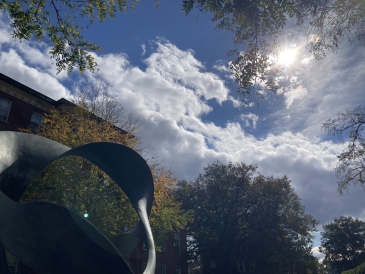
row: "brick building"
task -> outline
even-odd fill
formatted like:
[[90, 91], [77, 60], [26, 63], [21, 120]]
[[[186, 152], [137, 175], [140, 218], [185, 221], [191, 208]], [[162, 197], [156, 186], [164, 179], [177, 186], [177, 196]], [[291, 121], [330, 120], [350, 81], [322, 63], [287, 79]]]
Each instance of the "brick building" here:
[[[162, 248], [162, 252], [157, 252], [156, 257], [156, 274], [188, 274], [187, 257], [187, 253], [186, 230], [180, 230], [182, 231], [169, 234], [165, 243]], [[129, 259], [127, 260], [134, 274], [142, 274], [146, 266], [148, 254], [146, 248], [141, 241], [134, 251]]]
[[5, 131], [18, 131], [19, 128], [29, 128], [27, 127], [35, 128], [42, 120], [44, 113], [46, 113], [53, 107], [58, 108], [72, 103], [63, 98], [57, 101], [50, 98], [0, 73], [0, 130]]
[[[44, 114], [54, 107], [62, 110], [66, 106], [72, 105], [72, 103], [63, 98], [56, 101], [28, 87], [1, 73], [0, 74], [0, 131], [17, 131], [21, 128], [36, 128], [42, 121]], [[156, 257], [156, 274], [188, 274], [187, 259], [186, 232], [183, 229], [182, 231], [169, 234], [161, 252], [157, 252]], [[141, 274], [146, 266], [147, 260], [147, 251], [141, 241], [132, 254], [127, 260], [134, 274]], [[16, 268], [14, 265], [12, 269]]]

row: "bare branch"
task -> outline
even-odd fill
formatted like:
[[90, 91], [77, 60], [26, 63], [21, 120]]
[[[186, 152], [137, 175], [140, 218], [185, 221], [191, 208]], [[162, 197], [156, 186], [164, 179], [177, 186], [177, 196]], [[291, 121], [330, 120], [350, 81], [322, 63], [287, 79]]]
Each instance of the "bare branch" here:
[[348, 142], [347, 148], [338, 156], [339, 162], [335, 170], [338, 180], [338, 191], [342, 194], [344, 190], [348, 188], [351, 183], [356, 184], [365, 185], [365, 180], [364, 176], [365, 170], [365, 140], [363, 136], [365, 125], [365, 106], [358, 105], [355, 109], [337, 113], [337, 118], [328, 120], [322, 124], [322, 130], [331, 135], [336, 135], [341, 142]]

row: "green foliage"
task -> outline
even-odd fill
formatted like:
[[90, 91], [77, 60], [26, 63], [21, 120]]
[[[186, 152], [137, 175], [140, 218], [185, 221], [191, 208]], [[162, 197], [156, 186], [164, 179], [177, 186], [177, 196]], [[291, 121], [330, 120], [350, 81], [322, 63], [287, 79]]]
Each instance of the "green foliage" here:
[[[88, 213], [88, 220], [108, 236], [118, 235], [124, 231], [126, 227], [131, 228], [137, 223], [138, 217], [128, 198], [115, 182], [108, 177], [104, 172], [83, 158], [77, 157], [68, 157], [56, 161], [46, 168], [30, 185], [22, 198], [22, 202], [35, 201], [47, 201], [68, 207], [81, 215]], [[138, 128], [138, 120], [124, 112], [123, 106], [99, 90], [89, 86], [88, 92], [79, 94], [81, 99], [75, 101], [76, 105], [52, 110], [45, 117], [42, 124], [36, 129], [35, 134], [54, 140], [70, 147], [74, 147], [93, 142], [109, 141], [125, 145], [137, 150], [140, 146], [139, 139], [134, 133]], [[155, 197], [150, 218], [151, 225], [158, 251], [165, 236], [161, 231], [168, 233], [184, 228], [190, 217], [189, 213], [182, 210], [180, 203], [173, 197], [173, 188], [176, 181], [171, 171], [152, 164], [151, 169], [153, 175], [155, 187]], [[131, 131], [125, 132], [113, 124], [123, 125]]]
[[188, 224], [188, 234], [191, 240], [189, 244], [189, 252], [192, 260], [201, 260], [204, 266], [213, 261], [217, 264], [217, 273], [228, 273], [235, 268], [238, 262], [242, 262], [247, 273], [315, 273], [317, 266], [315, 258], [311, 254], [311, 246], [312, 236], [310, 232], [315, 230], [316, 221], [309, 215], [305, 214], [303, 207], [286, 177], [280, 178], [266, 177], [256, 174], [256, 166], [243, 164], [232, 164], [224, 165], [219, 162], [215, 162], [204, 169], [205, 173], [199, 175], [197, 179], [193, 182], [182, 181], [178, 183], [177, 196], [183, 203], [183, 208], [193, 212], [194, 220]]
[[347, 111], [337, 113], [337, 117], [334, 119], [328, 119], [322, 126], [322, 130], [332, 135], [338, 136], [343, 143], [343, 136], [349, 141], [346, 149], [338, 156], [339, 162], [336, 168], [336, 175], [339, 179], [338, 184], [338, 191], [342, 194], [345, 189], [352, 183], [357, 184], [364, 185], [365, 181], [365, 139], [363, 135], [365, 124], [365, 106], [360, 105], [352, 110], [345, 110]]
[[305, 26], [308, 28], [308, 35], [309, 41], [307, 47], [310, 52], [313, 53], [316, 59], [321, 59], [325, 57], [326, 51], [337, 51], [341, 42], [346, 39], [350, 43], [354, 43], [358, 42], [365, 46], [365, 2], [361, 0], [332, 0], [328, 1], [322, 0], [316, 2], [311, 8], [308, 19]]
[[102, 231], [107, 237], [120, 234], [126, 225], [130, 227], [138, 221], [138, 217], [135, 212], [126, 196], [114, 182], [93, 165], [80, 157], [68, 157], [68, 158], [55, 161], [34, 180], [22, 198], [22, 202], [37, 201], [43, 201], [55, 203], [66, 207], [78, 213], [83, 216], [86, 212], [88, 215], [87, 219]]
[[299, 8], [293, 0], [275, 1], [231, 1], [199, 0], [188, 0], [183, 2], [183, 9], [187, 15], [195, 6], [202, 11], [213, 13], [212, 21], [217, 22], [216, 27], [217, 30], [224, 30], [234, 34], [233, 41], [235, 45], [242, 44], [246, 46], [246, 50], [243, 52], [236, 50], [228, 51], [228, 56], [236, 56], [236, 60], [231, 63], [230, 67], [235, 73], [235, 77], [238, 84], [238, 92], [245, 95], [244, 103], [248, 103], [247, 97], [263, 96], [262, 89], [265, 84], [269, 91], [275, 92], [277, 88], [277, 84], [274, 78], [277, 78], [279, 70], [273, 69], [269, 59], [277, 50], [278, 46], [275, 41], [277, 37], [283, 29], [288, 18], [292, 18], [300, 12]]
[[353, 269], [351, 269], [347, 271], [342, 272], [341, 274], [365, 274], [365, 262], [361, 264], [360, 265]]
[[[242, 45], [246, 47], [245, 51], [231, 50], [228, 55], [236, 56], [236, 60], [231, 64], [231, 69], [235, 72], [236, 80], [238, 84], [238, 92], [249, 97], [263, 96], [263, 91], [275, 92], [278, 88], [278, 81], [281, 69], [270, 61], [269, 56], [277, 54], [281, 47], [277, 44], [278, 38], [289, 21], [304, 29], [307, 34], [307, 48], [318, 59], [323, 58], [328, 50], [336, 51], [343, 36], [351, 43], [359, 42], [365, 44], [365, 5], [363, 0], [265, 0], [261, 1], [243, 0], [183, 0], [182, 7], [187, 15], [195, 8], [212, 14], [212, 21], [216, 23], [216, 29], [232, 33], [234, 45]], [[52, 47], [50, 52], [51, 58], [55, 59], [58, 72], [65, 70], [70, 74], [75, 66], [82, 72], [86, 70], [95, 71], [97, 65], [90, 51], [95, 51], [101, 48], [85, 40], [81, 33], [84, 28], [88, 28], [96, 19], [102, 22], [108, 18], [113, 18], [116, 13], [134, 9], [139, 0], [89, 0], [85, 1], [69, 0], [58, 2], [54, 0], [0, 0], [0, 10], [8, 11], [12, 20], [13, 38], [29, 40], [32, 36], [38, 40], [47, 41]], [[87, 21], [86, 26], [78, 24]], [[156, 8], [159, 1], [154, 0]]]
[[236, 56], [230, 67], [235, 73], [235, 77], [238, 84], [238, 93], [245, 95], [242, 103], [248, 103], [247, 99], [258, 96], [262, 98], [265, 91], [274, 92], [278, 89], [281, 69], [270, 60], [269, 56], [277, 55], [281, 48], [278, 44], [279, 37], [288, 22], [293, 23], [299, 28], [303, 28], [307, 35], [307, 49], [318, 59], [324, 58], [326, 50], [336, 51], [341, 40], [344, 36], [351, 43], [359, 42], [365, 44], [365, 4], [363, 0], [311, 0], [307, 1], [295, 0], [267, 0], [259, 1], [243, 0], [239, 1], [231, 0], [183, 0], [183, 9], [187, 15], [195, 8], [212, 14], [212, 21], [216, 23], [216, 29], [232, 33], [234, 45], [245, 45], [244, 51], [233, 50], [228, 52], [228, 56]]
[[[95, 71], [97, 65], [89, 51], [100, 50], [100, 47], [85, 40], [81, 34], [84, 27], [78, 24], [81, 18], [85, 18], [88, 22], [86, 27], [89, 27], [96, 19], [102, 22], [109, 18], [115, 17], [115, 12], [124, 12], [130, 7], [133, 11], [138, 0], [89, 0], [85, 1], [71, 0], [60, 1], [50, 0], [26, 0], [22, 1], [18, 0], [0, 0], [0, 11], [4, 10], [8, 12], [13, 21], [10, 26], [13, 30], [13, 37], [22, 40], [28, 40], [34, 37], [39, 41], [44, 40], [52, 46], [50, 52], [51, 58], [55, 59], [58, 73], [66, 69], [69, 75], [76, 66], [82, 72], [86, 70]], [[156, 6], [159, 3], [155, 0]]]
[[361, 263], [365, 261], [365, 222], [354, 218], [341, 216], [341, 217], [323, 226], [320, 251], [326, 255], [323, 263], [334, 273], [340, 273], [343, 271], [348, 270], [357, 266]]

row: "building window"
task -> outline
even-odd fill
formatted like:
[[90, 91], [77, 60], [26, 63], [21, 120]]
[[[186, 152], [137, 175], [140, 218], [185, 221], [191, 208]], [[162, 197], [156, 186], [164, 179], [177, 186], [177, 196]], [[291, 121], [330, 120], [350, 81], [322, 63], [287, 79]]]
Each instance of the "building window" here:
[[175, 266], [175, 274], [181, 274], [181, 267], [179, 266]]
[[141, 271], [144, 272], [146, 268], [147, 264], [146, 263], [142, 263], [141, 266]]
[[166, 253], [167, 252], [167, 248], [166, 241], [165, 239], [162, 244], [162, 245], [161, 249], [163, 253]]
[[0, 121], [7, 122], [9, 114], [11, 107], [12, 102], [6, 99], [2, 98], [0, 98]]
[[143, 250], [146, 251], [147, 251], [147, 247], [145, 243], [143, 241]]
[[43, 124], [43, 115], [40, 114], [35, 112], [32, 112], [31, 121], [30, 126], [31, 130], [35, 130], [36, 129], [38, 125]]
[[178, 255], [180, 254], [180, 233], [178, 232], [174, 232], [174, 253]]
[[210, 273], [213, 274], [217, 273], [216, 264], [214, 261], [211, 261], [210, 264]]
[[244, 272], [245, 272], [245, 267], [243, 262], [241, 261], [237, 261], [237, 266], [238, 272], [241, 272], [239, 273]]
[[164, 239], [163, 240], [161, 247], [161, 252], [163, 253], [167, 253], [167, 249], [166, 240], [165, 232], [162, 230], [160, 230], [160, 233]]
[[160, 274], [166, 274], [166, 266], [165, 265], [161, 265], [160, 268]]

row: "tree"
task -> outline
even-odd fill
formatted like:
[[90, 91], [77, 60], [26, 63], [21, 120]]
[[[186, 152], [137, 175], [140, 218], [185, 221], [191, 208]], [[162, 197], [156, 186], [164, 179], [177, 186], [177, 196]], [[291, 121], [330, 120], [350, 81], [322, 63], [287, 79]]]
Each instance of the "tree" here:
[[[84, 216], [107, 236], [117, 235], [134, 226], [138, 222], [138, 217], [125, 194], [104, 172], [81, 157], [68, 157], [56, 161], [40, 174], [36, 180], [31, 184], [23, 196], [22, 201], [38, 200], [52, 202], [65, 206]], [[69, 106], [64, 109], [53, 109], [45, 117], [43, 123], [36, 129], [35, 134], [54, 140], [70, 147], [74, 147], [92, 142], [109, 141], [126, 145], [136, 150], [140, 148], [139, 139], [135, 134], [139, 121], [132, 115], [126, 115], [122, 105], [109, 96], [101, 86], [88, 86], [91, 90], [81, 93], [82, 97], [76, 97], [75, 106]], [[158, 248], [161, 244], [164, 236], [158, 233], [162, 230], [168, 233], [185, 227], [188, 214], [181, 209], [180, 205], [173, 196], [173, 188], [175, 180], [172, 172], [157, 165], [151, 166], [155, 184], [155, 197], [150, 220]], [[115, 123], [126, 126], [127, 132], [114, 125]]]
[[350, 217], [341, 216], [339, 219], [335, 219], [333, 222], [323, 225], [323, 232], [321, 232], [321, 243], [320, 252], [325, 254], [324, 264], [327, 265], [332, 273], [340, 273], [343, 271], [351, 269], [365, 261], [365, 222], [361, 221], [361, 220]]
[[340, 141], [344, 142], [344, 140], [348, 141], [347, 148], [338, 156], [339, 163], [335, 169], [338, 179], [338, 191], [342, 194], [344, 190], [348, 188], [351, 183], [364, 185], [365, 181], [365, 140], [363, 134], [365, 127], [365, 106], [359, 105], [354, 109], [338, 113], [336, 119], [328, 119], [322, 126], [322, 130], [332, 135], [338, 136]]
[[351, 43], [359, 42], [365, 44], [365, 6], [363, 0], [284, 0], [276, 1], [266, 0], [262, 1], [240, 0], [183, 0], [183, 9], [187, 15], [195, 8], [214, 14], [211, 21], [216, 22], [216, 30], [224, 30], [234, 34], [233, 41], [235, 45], [242, 45], [246, 47], [245, 51], [233, 50], [228, 52], [228, 56], [236, 56], [236, 60], [231, 63], [230, 68], [234, 71], [239, 93], [250, 97], [257, 96], [263, 97], [263, 88], [274, 93], [279, 87], [282, 68], [275, 63], [272, 57], [277, 56], [284, 46], [279, 44], [280, 36], [287, 24], [294, 25], [298, 28], [304, 29], [307, 34], [307, 49], [318, 59], [323, 59], [327, 50], [336, 51], [342, 38], [346, 38]]
[[[350, 43], [357, 42], [365, 43], [365, 8], [362, 0], [285, 0], [278, 1], [221, 0], [183, 0], [182, 5], [186, 15], [196, 8], [213, 14], [212, 22], [217, 22], [216, 29], [234, 33], [234, 45], [243, 44], [248, 48], [243, 53], [235, 49], [228, 54], [236, 56], [236, 60], [231, 65], [231, 69], [235, 72], [239, 93], [250, 96], [262, 95], [262, 83], [266, 85], [269, 91], [277, 90], [280, 72], [280, 68], [274, 65], [270, 57], [278, 53], [280, 47], [277, 43], [279, 36], [288, 22], [293, 23], [306, 30], [308, 37], [307, 49], [318, 59], [323, 58], [327, 50], [336, 51], [342, 37], [347, 38]], [[133, 11], [138, 0], [118, 0], [116, 4], [113, 0], [66, 1], [60, 2], [52, 0], [0, 0], [0, 10], [8, 11], [12, 20], [13, 38], [29, 40], [33, 37], [40, 41], [45, 40], [51, 44], [51, 58], [56, 59], [57, 71], [67, 70], [69, 74], [76, 66], [82, 71], [88, 69], [93, 72], [97, 66], [89, 51], [95, 51], [101, 49], [96, 45], [92, 44], [84, 39], [81, 33], [84, 27], [78, 24], [80, 18], [87, 18], [89, 22], [86, 27], [92, 24], [96, 18], [102, 22], [108, 18], [113, 18], [116, 12], [126, 11], [130, 7]], [[157, 8], [158, 1], [154, 0]]]
[[365, 274], [365, 262], [361, 264], [360, 265], [353, 269], [351, 269], [347, 271], [342, 272], [342, 274]]
[[[280, 178], [266, 177], [256, 174], [256, 166], [242, 163], [225, 165], [219, 162], [215, 162], [207, 166], [194, 182], [180, 181], [177, 185], [176, 195], [183, 205], [183, 209], [193, 211], [193, 220], [188, 225], [188, 234], [190, 239], [189, 248], [190, 257], [201, 261], [207, 268], [213, 260], [217, 267], [217, 273], [236, 273], [238, 264], [248, 273], [314, 273], [316, 268], [316, 261], [311, 254], [311, 243], [312, 237], [310, 232], [315, 230], [316, 221], [309, 215], [305, 214], [303, 207], [286, 177]], [[204, 271], [210, 271], [205, 267]]]
[[[80, 32], [85, 28], [87, 28], [96, 20], [102, 22], [109, 18], [115, 17], [115, 12], [123, 12], [129, 9], [134, 10], [138, 0], [94, 0], [82, 1], [74, 0], [61, 2], [52, 0], [28, 0], [24, 1], [14, 0], [0, 0], [0, 11], [4, 10], [8, 12], [13, 21], [10, 26], [14, 30], [13, 37], [22, 40], [28, 40], [34, 37], [39, 41], [43, 40], [48, 42], [52, 47], [50, 52], [51, 58], [55, 59], [58, 72], [66, 69], [70, 74], [75, 66], [82, 72], [86, 70], [94, 71], [97, 65], [90, 53], [92, 51], [100, 50], [100, 47], [85, 40]], [[81, 18], [87, 18], [89, 23], [84, 26], [79, 24]], [[156, 8], [158, 5], [157, 0], [155, 0]]]

